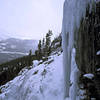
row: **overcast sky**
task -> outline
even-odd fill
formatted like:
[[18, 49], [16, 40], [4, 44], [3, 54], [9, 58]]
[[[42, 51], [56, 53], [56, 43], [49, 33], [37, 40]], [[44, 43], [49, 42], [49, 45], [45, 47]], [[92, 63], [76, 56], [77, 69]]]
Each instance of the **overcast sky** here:
[[[16, 34], [17, 37], [26, 38], [40, 39], [41, 37], [45, 36], [45, 33], [47, 33], [49, 28], [50, 29], [53, 30], [53, 33], [58, 34], [60, 32], [61, 32], [62, 21], [63, 9], [63, 4], [64, 0], [0, 0], [0, 32], [1, 30], [9, 33], [13, 36], [15, 36]], [[1, 32], [0, 34], [1, 36]]]

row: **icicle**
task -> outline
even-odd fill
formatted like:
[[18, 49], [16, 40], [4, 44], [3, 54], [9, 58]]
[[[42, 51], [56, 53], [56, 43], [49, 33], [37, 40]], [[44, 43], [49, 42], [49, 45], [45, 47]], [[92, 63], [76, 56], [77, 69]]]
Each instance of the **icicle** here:
[[[70, 80], [71, 68], [71, 56], [72, 50], [74, 46], [75, 42], [74, 38], [75, 36], [75, 31], [79, 29], [77, 28], [79, 28], [81, 19], [85, 17], [86, 11], [86, 9], [89, 3], [89, 6], [90, 4], [91, 6], [94, 0], [65, 0], [64, 6], [63, 21], [62, 30], [63, 46], [63, 55], [64, 63], [63, 61], [64, 67], [64, 78], [65, 82], [64, 85], [65, 93], [64, 98], [69, 97]], [[74, 100], [76, 100], [75, 98]]]

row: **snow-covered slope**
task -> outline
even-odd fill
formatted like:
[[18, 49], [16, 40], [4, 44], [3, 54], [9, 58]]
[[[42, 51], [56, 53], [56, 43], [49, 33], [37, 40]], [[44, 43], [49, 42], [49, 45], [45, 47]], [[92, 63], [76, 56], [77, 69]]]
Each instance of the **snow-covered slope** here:
[[[78, 34], [77, 34], [78, 32], [79, 26], [80, 28], [80, 23], [83, 17], [84, 18], [86, 13], [86, 9], [89, 4], [90, 6], [90, 11], [91, 13], [93, 2], [94, 4], [95, 0], [65, 0], [64, 6], [63, 21], [62, 29], [63, 45], [63, 55], [64, 53], [63, 57], [64, 61], [63, 60], [64, 66], [64, 86], [65, 92], [64, 96], [65, 98], [67, 97], [71, 97], [69, 93], [70, 87], [70, 79], [71, 67], [73, 67], [73, 65], [71, 65], [72, 59], [72, 55], [71, 57], [74, 48], [75, 48], [76, 43], [75, 39], [76, 41]], [[76, 98], [72, 98], [74, 99], [70, 99], [73, 100], [77, 100]], [[75, 92], [73, 94], [74, 97], [76, 94], [74, 94]], [[75, 60], [74, 65], [76, 62]], [[75, 88], [72, 89], [76, 89], [74, 91], [77, 89]]]
[[[50, 56], [48, 61], [45, 62], [39, 65], [37, 64], [39, 63], [38, 61], [34, 61], [34, 66], [33, 64], [32, 69], [28, 70], [29, 69], [23, 69], [19, 74], [19, 76], [18, 76], [11, 81], [9, 82], [5, 85], [0, 87], [0, 89], [2, 93], [0, 95], [0, 100], [63, 100], [63, 77], [62, 58], [62, 53], [60, 56], [56, 55]], [[51, 64], [48, 64], [49, 63]]]

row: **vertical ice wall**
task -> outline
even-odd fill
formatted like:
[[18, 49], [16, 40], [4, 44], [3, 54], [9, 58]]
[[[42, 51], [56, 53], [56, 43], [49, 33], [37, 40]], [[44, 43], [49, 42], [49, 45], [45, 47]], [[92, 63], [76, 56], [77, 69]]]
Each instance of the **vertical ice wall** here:
[[[88, 5], [89, 4], [91, 8], [92, 6], [92, 2], [93, 4], [94, 0], [65, 0], [64, 6], [63, 19], [62, 31], [63, 45], [63, 57], [64, 61], [63, 59], [64, 63], [63, 61], [64, 67], [64, 81], [65, 79], [64, 85], [65, 93], [64, 98], [69, 97], [70, 80], [71, 68], [71, 62], [72, 56], [71, 58], [72, 50], [74, 48], [75, 42], [75, 36], [77, 36], [77, 33], [76, 33], [79, 28], [81, 19], [84, 17], [85, 17], [86, 9], [86, 8]], [[74, 100], [76, 100], [75, 98]]]

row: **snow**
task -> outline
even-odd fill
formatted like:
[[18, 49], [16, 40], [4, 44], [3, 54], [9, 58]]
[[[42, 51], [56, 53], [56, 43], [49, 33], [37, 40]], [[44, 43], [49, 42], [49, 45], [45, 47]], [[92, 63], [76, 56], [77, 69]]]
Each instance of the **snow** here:
[[5, 46], [8, 44], [6, 43], [0, 43], [0, 45]]
[[100, 71], [100, 68], [98, 68], [97, 71]]
[[99, 50], [96, 54], [96, 55], [100, 55], [100, 51]]
[[11, 47], [10, 45], [11, 49], [15, 49], [16, 47], [16, 45], [11, 45]]
[[84, 74], [83, 76], [89, 79], [93, 79], [94, 75], [91, 73], [87, 73], [89, 74]]
[[7, 47], [2, 47], [2, 50], [5, 50], [6, 48]]
[[60, 56], [54, 55], [50, 57], [51, 59], [54, 58], [54, 61], [48, 65], [46, 63], [46, 65], [44, 64], [45, 62], [42, 64], [38, 65], [38, 62], [40, 61], [34, 61], [34, 63], [33, 68], [29, 70], [24, 68], [19, 74], [20, 75], [16, 77], [11, 81], [4, 85], [0, 87], [2, 91], [2, 94], [0, 94], [0, 100], [63, 100], [63, 71], [62, 64], [63, 60], [62, 57], [62, 53]]
[[33, 64], [34, 67], [38, 66], [39, 62], [38, 60], [34, 60], [33, 62], [34, 66]]
[[7, 48], [5, 47], [0, 46], [0, 52], [1, 52]]

